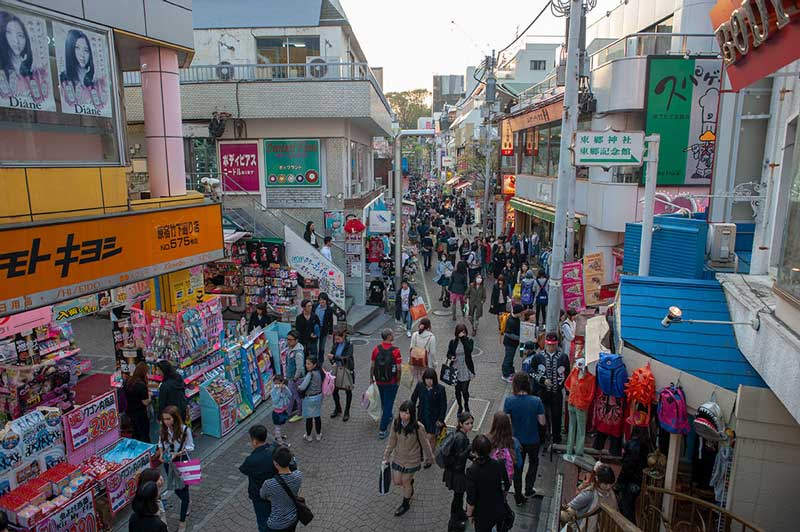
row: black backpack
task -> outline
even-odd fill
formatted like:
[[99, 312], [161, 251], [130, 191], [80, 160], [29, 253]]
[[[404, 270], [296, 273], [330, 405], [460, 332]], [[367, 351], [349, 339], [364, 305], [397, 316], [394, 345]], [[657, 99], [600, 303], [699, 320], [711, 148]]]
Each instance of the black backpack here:
[[394, 379], [397, 371], [397, 367], [394, 359], [393, 352], [394, 347], [387, 349], [379, 345], [374, 367], [374, 377], [377, 382], [389, 382]]

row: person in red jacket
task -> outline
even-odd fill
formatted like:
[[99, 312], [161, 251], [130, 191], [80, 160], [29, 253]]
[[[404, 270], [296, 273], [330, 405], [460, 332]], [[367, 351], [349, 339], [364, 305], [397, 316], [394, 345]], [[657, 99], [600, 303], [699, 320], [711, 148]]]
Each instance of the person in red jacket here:
[[392, 329], [387, 328], [381, 331], [382, 343], [375, 347], [371, 357], [372, 361], [370, 375], [371, 381], [377, 385], [382, 404], [382, 415], [380, 423], [380, 430], [378, 435], [380, 439], [385, 439], [388, 435], [387, 429], [392, 419], [393, 406], [397, 393], [401, 375], [402, 356], [400, 350], [393, 343], [394, 337]]

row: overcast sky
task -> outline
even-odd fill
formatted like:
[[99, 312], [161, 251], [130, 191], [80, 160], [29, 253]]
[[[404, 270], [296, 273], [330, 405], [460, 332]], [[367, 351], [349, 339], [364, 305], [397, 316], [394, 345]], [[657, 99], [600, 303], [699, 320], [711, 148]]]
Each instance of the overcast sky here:
[[[384, 90], [388, 92], [431, 87], [433, 74], [464, 74], [467, 66], [476, 64], [493, 49], [500, 50], [512, 41], [518, 31], [522, 31], [543, 7], [546, 0], [340, 0], [371, 66], [384, 68]], [[563, 34], [565, 26], [564, 19], [552, 17], [549, 9], [528, 32], [529, 36]], [[598, 0], [597, 13], [619, 4], [620, 0]], [[546, 38], [545, 42], [558, 42], [558, 39]]]

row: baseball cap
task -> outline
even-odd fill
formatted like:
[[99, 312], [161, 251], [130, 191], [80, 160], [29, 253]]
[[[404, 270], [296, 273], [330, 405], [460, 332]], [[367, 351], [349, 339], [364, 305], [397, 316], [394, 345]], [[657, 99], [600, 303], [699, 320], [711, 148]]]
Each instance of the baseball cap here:
[[558, 336], [554, 333], [548, 333], [545, 338], [545, 342], [549, 344], [557, 344], [558, 342]]

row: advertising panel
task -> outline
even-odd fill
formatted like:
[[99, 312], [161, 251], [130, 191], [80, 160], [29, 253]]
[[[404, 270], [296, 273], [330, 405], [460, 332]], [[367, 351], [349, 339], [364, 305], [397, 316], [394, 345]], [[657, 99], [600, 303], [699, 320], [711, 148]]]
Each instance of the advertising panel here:
[[339, 241], [344, 240], [345, 236], [344, 227], [345, 220], [343, 211], [325, 211], [324, 214], [325, 236], [330, 236], [335, 241]]
[[66, 437], [68, 455], [72, 464], [74, 460], [73, 453], [84, 448], [91, 443], [105, 440], [107, 435], [113, 435], [112, 442], [119, 438], [119, 418], [115, 391], [111, 391], [85, 404], [77, 406], [63, 417], [64, 426]]
[[108, 39], [105, 34], [53, 21], [53, 39], [56, 53], [62, 108], [62, 112], [70, 114], [111, 117], [113, 105], [111, 94], [112, 81], [110, 77]]
[[265, 177], [266, 188], [313, 188], [321, 186], [320, 171], [320, 141], [315, 139], [291, 140], [282, 140], [264, 139]]
[[74, 498], [70, 503], [59, 510], [48, 518], [37, 524], [35, 532], [73, 531], [88, 532], [96, 532], [98, 529], [95, 514], [93, 489], [87, 489], [85, 493]]
[[105, 481], [106, 487], [110, 502], [111, 511], [114, 515], [127, 504], [132, 501], [136, 490], [136, 479], [138, 474], [145, 469], [150, 467], [150, 452], [145, 452], [126, 464], [118, 471], [110, 475]]
[[582, 311], [585, 307], [583, 279], [583, 266], [581, 261], [563, 263], [563, 271], [562, 290], [565, 310], [574, 310], [578, 312]]
[[292, 231], [286, 226], [285, 231], [286, 257], [288, 266], [296, 270], [300, 275], [318, 280], [320, 291], [325, 292], [338, 307], [345, 308], [345, 281], [343, 272], [329, 261], [298, 235]]
[[101, 291], [223, 258], [224, 253], [220, 204], [120, 215], [72, 222], [45, 224], [14, 229], [13, 238], [0, 229], [0, 316], [14, 313]]
[[260, 191], [259, 180], [258, 155], [258, 144], [254, 142], [245, 143], [241, 142], [220, 142], [219, 147], [220, 172], [222, 176], [222, 190], [235, 192], [239, 191], [256, 192]]
[[717, 119], [722, 63], [720, 59], [702, 58], [665, 57], [649, 56], [648, 63], [645, 109], [645, 131], [647, 135], [658, 133], [661, 137], [659, 153], [657, 185], [709, 185], [711, 181], [717, 133]]
[[584, 283], [585, 301], [587, 305], [599, 305], [603, 299], [601, 295], [601, 287], [604, 283], [605, 275], [604, 257], [603, 253], [592, 253], [584, 256]]

